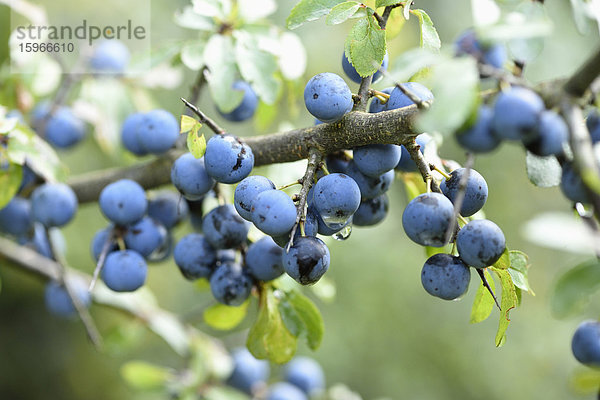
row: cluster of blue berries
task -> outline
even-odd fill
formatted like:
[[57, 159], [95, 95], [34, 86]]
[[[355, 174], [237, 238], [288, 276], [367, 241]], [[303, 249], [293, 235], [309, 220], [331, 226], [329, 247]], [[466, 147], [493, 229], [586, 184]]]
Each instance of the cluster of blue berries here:
[[314, 359], [300, 356], [293, 359], [282, 367], [283, 380], [269, 385], [271, 369], [268, 362], [255, 359], [250, 352], [244, 348], [236, 348], [232, 353], [234, 364], [233, 372], [227, 380], [227, 384], [249, 395], [258, 396], [267, 400], [307, 400], [324, 392], [325, 386], [325, 378], [322, 368]]
[[[402, 219], [403, 227], [408, 237], [415, 242], [423, 246], [442, 247], [451, 242], [455, 243], [458, 256], [440, 253], [431, 256], [422, 267], [421, 280], [426, 291], [432, 295], [447, 300], [457, 299], [467, 291], [470, 280], [469, 266], [480, 269], [493, 265], [504, 253], [506, 247], [504, 233], [494, 222], [484, 219], [471, 220], [460, 229], [456, 220], [455, 203], [462, 193], [462, 202], [458, 213], [465, 217], [473, 215], [482, 208], [488, 198], [488, 187], [483, 177], [475, 170], [468, 171], [464, 168], [458, 168], [442, 181], [440, 188], [442, 193], [431, 192], [422, 194], [413, 199], [405, 208]], [[465, 186], [461, 188], [463, 181]]]

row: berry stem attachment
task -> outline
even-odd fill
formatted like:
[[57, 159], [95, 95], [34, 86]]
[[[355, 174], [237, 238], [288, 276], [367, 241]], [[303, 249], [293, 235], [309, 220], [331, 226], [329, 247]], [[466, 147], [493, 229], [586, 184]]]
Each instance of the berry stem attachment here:
[[476, 268], [475, 268], [481, 279], [482, 283], [484, 286], [489, 292], [493, 298], [496, 305], [501, 312], [503, 310], [502, 309], [495, 294], [487, 281], [487, 280], [484, 273], [484, 269]]
[[296, 185], [302, 184], [301, 180], [297, 180], [297, 181], [281, 186], [276, 189], [278, 190], [283, 190]]
[[386, 93], [377, 90], [371, 89], [369, 90], [369, 94], [371, 97], [375, 97], [379, 99], [381, 104], [386, 104], [390, 97], [390, 95]]
[[431, 189], [429, 190], [436, 192], [441, 192], [438, 184], [434, 181], [432, 179], [429, 166], [420, 150], [420, 146], [416, 142], [414, 137], [409, 141], [402, 143], [405, 147], [409, 153], [412, 159], [415, 163], [423, 179], [428, 185]]
[[440, 168], [433, 164], [430, 164], [430, 168], [432, 171], [436, 171], [439, 173], [447, 180], [451, 179], [451, 175], [450, 175]]
[[218, 125], [210, 118], [206, 115], [194, 105], [185, 99], [184, 98], [180, 98], [184, 104], [196, 114], [201, 122], [211, 129], [214, 133], [218, 135], [222, 135], [226, 133], [226, 131]]
[[323, 162], [321, 162], [319, 166], [319, 168], [323, 171], [325, 175], [329, 175], [330, 173], [325, 163]]
[[[318, 167], [322, 161], [323, 157], [319, 150], [315, 148], [311, 148], [309, 152], [308, 162], [306, 170], [302, 179], [302, 187], [298, 195], [297, 214], [296, 221], [290, 233], [290, 238], [285, 250], [288, 252], [293, 243], [295, 233], [301, 221], [305, 220], [308, 192], [312, 186], [315, 174]], [[304, 233], [301, 226], [301, 232]]]

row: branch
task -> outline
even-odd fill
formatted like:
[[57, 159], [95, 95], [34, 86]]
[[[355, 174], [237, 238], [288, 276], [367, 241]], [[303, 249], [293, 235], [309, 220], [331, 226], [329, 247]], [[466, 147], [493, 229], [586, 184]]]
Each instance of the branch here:
[[[244, 142], [251, 147], [255, 158], [255, 166], [289, 162], [308, 158], [310, 149], [315, 148], [324, 154], [374, 143], [389, 144], [404, 144], [419, 134], [411, 129], [412, 118], [417, 114], [417, 107], [413, 105], [399, 109], [373, 114], [361, 112], [352, 112], [347, 114], [338, 122], [308, 127], [274, 134], [244, 138]], [[172, 150], [159, 158], [127, 167], [96, 171], [73, 177], [68, 182], [75, 192], [80, 203], [92, 202], [97, 200], [102, 189], [108, 184], [120, 179], [131, 179], [137, 181], [144, 189], [149, 189], [170, 183], [170, 174], [173, 161], [184, 152], [180, 150]]]
[[199, 117], [200, 121], [206, 125], [216, 134], [221, 135], [226, 133], [226, 131], [215, 123], [212, 119], [207, 116], [193, 104], [185, 99], [181, 98], [182, 102], [194, 113]]
[[600, 49], [598, 49], [577, 71], [567, 82], [564, 87], [565, 92], [575, 97], [582, 97], [588, 88], [592, 83], [600, 74]]
[[302, 179], [302, 187], [298, 195], [297, 214], [296, 221], [290, 235], [290, 238], [285, 252], [289, 252], [290, 247], [293, 245], [294, 237], [300, 223], [305, 220], [305, 212], [307, 200], [307, 195], [313, 184], [315, 173], [323, 158], [321, 153], [316, 149], [311, 149], [309, 154], [307, 167], [304, 175]]
[[[184, 323], [174, 314], [154, 304], [153, 295], [143, 288], [133, 293], [116, 293], [108, 289], [105, 285], [98, 283], [91, 295], [95, 303], [114, 309], [139, 320], [149, 329], [161, 337], [178, 353], [184, 356], [193, 351], [193, 338], [202, 338], [204, 343], [211, 346], [210, 351], [225, 352], [224, 346], [220, 341], [204, 334], [191, 325]], [[45, 280], [60, 280], [61, 274], [61, 265], [54, 261], [39, 254], [28, 247], [20, 246], [5, 238], [0, 237], [0, 260], [7, 260], [11, 262], [1, 264], [29, 272], [37, 278]], [[88, 284], [93, 277], [85, 273], [71, 268], [65, 268], [65, 277], [68, 281], [70, 276], [83, 280]]]

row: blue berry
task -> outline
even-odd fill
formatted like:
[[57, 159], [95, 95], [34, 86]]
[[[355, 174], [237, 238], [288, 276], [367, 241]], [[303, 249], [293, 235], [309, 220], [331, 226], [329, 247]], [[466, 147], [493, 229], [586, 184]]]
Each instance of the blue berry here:
[[[44, 297], [46, 306], [51, 313], [61, 317], [71, 317], [75, 315], [77, 311], [65, 287], [56, 281], [50, 281], [45, 288], [45, 293]], [[87, 289], [85, 283], [78, 279], [72, 279], [67, 279], [67, 284], [82, 306], [86, 308], [91, 304], [91, 296]]]
[[251, 148], [235, 137], [230, 135], [215, 135], [208, 141], [204, 157], [205, 161], [205, 167], [208, 174], [218, 182], [229, 184], [239, 182], [250, 174], [254, 165], [254, 156]]
[[179, 125], [177, 119], [168, 111], [161, 109], [155, 109], [144, 114], [137, 128], [137, 137], [139, 148], [148, 153], [161, 154], [173, 147], [179, 136]]
[[359, 208], [361, 197], [361, 192], [356, 182], [347, 175], [339, 173], [333, 173], [320, 178], [313, 188], [313, 204], [316, 210], [326, 224], [337, 224], [345, 222]]
[[422, 269], [421, 276], [421, 281], [424, 288], [430, 295], [446, 300], [453, 300], [459, 298], [467, 291], [470, 280], [470, 271], [468, 267], [460, 258], [447, 254], [438, 253], [432, 256], [426, 261]]
[[537, 134], [533, 137], [524, 140], [524, 144], [527, 149], [534, 154], [540, 156], [545, 156], [558, 155], [562, 154], [567, 143], [568, 139], [568, 128], [565, 122], [556, 112], [550, 111], [543, 111], [540, 115], [539, 123], [537, 129]]
[[586, 121], [586, 125], [590, 134], [592, 141], [594, 144], [600, 141], [600, 115], [597, 109], [593, 109], [588, 115]]
[[234, 193], [234, 205], [238, 213], [245, 219], [249, 221], [252, 221], [251, 210], [252, 204], [257, 195], [263, 191], [276, 189], [276, 188], [272, 181], [265, 177], [256, 175], [257, 176], [250, 176], [243, 179], [237, 186]]
[[127, 179], [122, 179], [106, 186], [101, 192], [99, 198], [99, 203], [102, 213], [111, 221], [119, 225], [126, 225], [134, 223], [140, 220], [146, 212], [147, 208], [147, 200], [144, 190], [137, 182]]
[[126, 45], [121, 41], [114, 39], [100, 41], [95, 47], [93, 54], [90, 60], [90, 66], [95, 72], [112, 73], [123, 73], [128, 65], [130, 58], [130, 52]]
[[304, 92], [304, 99], [307, 110], [316, 118], [324, 122], [333, 122], [342, 118], [346, 113], [350, 112], [353, 106], [352, 94], [348, 86], [340, 76], [332, 73], [320, 73], [311, 78], [305, 87]]
[[[353, 82], [358, 83], [362, 83], [362, 78], [351, 63], [344, 52], [342, 55], [342, 67], [345, 73]], [[386, 71], [387, 69], [389, 59], [388, 54], [386, 51], [380, 69], [374, 74], [372, 79], [372, 83], [375, 83], [384, 76], [380, 70]]]
[[204, 236], [200, 234], [193, 233], [185, 236], [176, 244], [174, 251], [174, 259], [182, 274], [186, 279], [193, 280], [201, 278], [209, 278], [216, 266], [217, 258], [217, 253]]
[[136, 223], [127, 227], [127, 230], [124, 236], [124, 240], [127, 248], [135, 251], [144, 257], [147, 258], [154, 252], [164, 246], [167, 240], [167, 230], [162, 224], [149, 217], [145, 217]]
[[[106, 228], [97, 231], [92, 240], [91, 249], [92, 255], [95, 261], [98, 261], [101, 253], [109, 237], [112, 233], [114, 226], [111, 225]], [[118, 247], [114, 238], [109, 246], [108, 244], [108, 249], [107, 254], [114, 251], [118, 250]]]
[[[52, 145], [59, 148], [68, 148], [80, 142], [85, 137], [86, 129], [84, 122], [73, 114], [71, 109], [67, 107], [59, 107], [50, 117], [46, 117], [50, 110], [50, 103], [42, 103], [33, 111], [32, 120], [33, 125], [41, 136], [43, 137]], [[43, 132], [39, 131], [43, 128]]]
[[374, 178], [366, 176], [360, 172], [352, 160], [347, 167], [346, 174], [354, 180], [359, 187], [362, 199], [370, 199], [379, 196], [387, 191], [394, 179], [395, 175], [393, 170]]
[[345, 173], [348, 167], [350, 160], [339, 156], [333, 155], [328, 155], [325, 160], [327, 168], [330, 173]]
[[419, 195], [408, 204], [403, 213], [402, 220], [403, 227], [408, 237], [415, 242], [423, 246], [442, 247], [449, 241], [446, 234], [449, 226], [454, 217], [454, 210], [451, 201], [442, 194], [433, 192]]
[[24, 164], [22, 170], [23, 171], [22, 180], [18, 190], [18, 193], [20, 193], [26, 188], [35, 183], [37, 179], [37, 176], [33, 170], [26, 164]]
[[270, 372], [269, 362], [262, 360], [258, 360], [245, 348], [237, 348], [232, 351], [232, 355], [234, 366], [233, 372], [227, 380], [227, 384], [248, 394], [252, 394], [257, 385], [264, 384], [268, 380]]
[[503, 232], [496, 224], [489, 220], [473, 220], [459, 230], [456, 240], [456, 245], [460, 258], [467, 264], [476, 268], [485, 268], [495, 263], [502, 255], [505, 250], [505, 238]]
[[138, 130], [141, 124], [144, 119], [145, 113], [133, 113], [128, 116], [123, 123], [121, 130], [121, 140], [125, 148], [129, 151], [136, 155], [141, 156], [147, 154], [147, 150], [141, 146], [138, 137]]
[[600, 367], [600, 324], [598, 321], [590, 320], [585, 320], [577, 328], [572, 340], [571, 346], [573, 355], [580, 363], [593, 367]]
[[211, 292], [217, 301], [223, 304], [231, 306], [239, 306], [245, 302], [250, 295], [252, 287], [252, 279], [240, 265], [236, 263], [223, 263], [215, 270], [210, 279]]
[[299, 389], [295, 386], [289, 383], [285, 382], [279, 382], [270, 386], [267, 393], [268, 393], [266, 400], [308, 400], [308, 397]]
[[299, 388], [305, 393], [310, 396], [324, 390], [325, 386], [325, 378], [324, 373], [320, 365], [314, 359], [307, 357], [296, 357], [287, 364], [284, 371], [285, 380]]
[[330, 255], [328, 247], [319, 238], [308, 236], [296, 238], [288, 252], [283, 252], [282, 258], [283, 266], [287, 274], [302, 285], [307, 285], [316, 283], [325, 273], [329, 267], [330, 259]]
[[[470, 169], [464, 192], [463, 200], [460, 211], [460, 215], [467, 217], [473, 215], [482, 208], [486, 201], [488, 196], [488, 187], [484, 178], [476, 170]], [[454, 203], [460, 190], [460, 183], [467, 171], [467, 168], [459, 168], [451, 172], [451, 178], [442, 180], [440, 187], [444, 195]]]
[[121, 251], [115, 251], [107, 255], [101, 275], [103, 280], [107, 287], [116, 292], [131, 292], [136, 290], [142, 286], [145, 282], [147, 274], [147, 265], [143, 257], [133, 250], [123, 250]]
[[456, 55], [462, 55], [467, 54], [472, 56], [482, 63], [491, 65], [496, 68], [501, 68], [507, 60], [506, 48], [499, 44], [484, 46], [477, 38], [474, 30], [468, 29], [459, 36], [455, 42]]
[[251, 212], [252, 220], [258, 229], [269, 235], [277, 236], [287, 233], [292, 229], [295, 223], [297, 214], [296, 208], [291, 198], [285, 192], [278, 190], [265, 190], [257, 195], [252, 203]]
[[364, 175], [375, 178], [395, 168], [399, 162], [402, 154], [401, 147], [393, 144], [373, 144], [360, 147], [354, 149], [353, 154], [353, 159], [356, 166]]
[[573, 163], [571, 162], [567, 162], [562, 165], [562, 173], [560, 185], [561, 190], [564, 196], [573, 202], [590, 203], [589, 196], [586, 190], [583, 182]]
[[[406, 107], [414, 104], [414, 102], [397, 87], [394, 87], [387, 102], [385, 106], [387, 110], [391, 110]], [[402, 83], [402, 86], [414, 94], [422, 101], [432, 101], [434, 97], [430, 90], [423, 85], [417, 82], [409, 82], [405, 83]]]
[[225, 113], [217, 108], [217, 110], [222, 117], [229, 121], [236, 122], [244, 121], [252, 117], [254, 114], [258, 105], [258, 97], [250, 85], [244, 81], [238, 80], [233, 83], [232, 88], [238, 91], [243, 91], [244, 93], [241, 103], [236, 108], [229, 112]]
[[[399, 162], [395, 168], [397, 171], [408, 172], [414, 172], [418, 171], [417, 165], [415, 163], [407, 149], [402, 144], [401, 149], [401, 156]], [[434, 144], [431, 136], [425, 133], [424, 133], [417, 136], [415, 140], [418, 146], [419, 144], [421, 154], [424, 154], [426, 147]]]
[[[387, 101], [384, 105], [381, 102], [377, 97], [373, 97], [373, 98], [369, 106], [369, 113], [377, 113], [388, 110], [387, 109]], [[392, 91], [393, 91], [395, 87], [389, 87], [382, 90], [380, 91], [389, 95], [390, 95]]]
[[246, 253], [245, 260], [248, 272], [258, 280], [266, 282], [274, 279], [285, 273], [282, 264], [282, 248], [277, 245], [270, 237], [266, 236], [250, 245]]
[[40, 223], [34, 223], [34, 232], [32, 240], [32, 245], [36, 252], [47, 258], [54, 259], [53, 253], [46, 228]]
[[9, 203], [0, 210], [0, 231], [17, 236], [27, 234], [31, 229], [33, 225], [33, 220], [30, 201], [20, 197], [13, 197]]
[[326, 224], [318, 213], [319, 212], [313, 211], [317, 222], [317, 233], [324, 236], [331, 236], [339, 232], [343, 229], [352, 224], [353, 217], [348, 218], [346, 221], [339, 223], [334, 223]]
[[217, 264], [219, 265], [224, 263], [228, 263], [235, 262], [237, 254], [236, 250], [232, 249], [227, 249], [223, 250], [218, 250], [216, 254], [217, 254]]
[[372, 199], [366, 199], [361, 202], [359, 208], [354, 214], [352, 219], [355, 226], [372, 226], [377, 224], [383, 220], [387, 216], [389, 208], [389, 202], [387, 194], [383, 194]]
[[188, 204], [180, 195], [181, 194], [168, 190], [157, 192], [148, 203], [147, 214], [151, 217], [162, 224], [166, 229], [171, 229], [181, 222], [182, 220], [186, 219], [189, 213]]
[[171, 180], [173, 184], [181, 193], [186, 199], [194, 201], [200, 199], [213, 188], [215, 181], [206, 171], [204, 158], [197, 159], [190, 153], [186, 153], [178, 158], [174, 163], [171, 172]]
[[510, 89], [500, 93], [496, 100], [494, 107], [494, 114], [492, 118], [492, 128], [494, 133], [498, 138], [512, 140], [526, 140], [531, 137], [535, 136], [540, 113], [544, 110], [544, 102], [536, 93], [529, 89], [518, 87], [513, 87]]
[[68, 185], [59, 183], [53, 184], [47, 183], [35, 189], [31, 197], [31, 207], [34, 219], [47, 227], [59, 227], [63, 226], [73, 219], [78, 207], [76, 195]]
[[478, 153], [484, 153], [489, 152], [497, 148], [501, 141], [492, 131], [491, 124], [493, 113], [492, 109], [487, 106], [483, 105], [479, 108], [476, 122], [473, 125], [466, 129], [456, 133], [456, 139], [461, 146], [467, 150]]
[[236, 248], [246, 241], [249, 228], [248, 223], [239, 216], [232, 205], [223, 205], [215, 208], [206, 215], [203, 220], [202, 227], [205, 237], [215, 249], [223, 249]]

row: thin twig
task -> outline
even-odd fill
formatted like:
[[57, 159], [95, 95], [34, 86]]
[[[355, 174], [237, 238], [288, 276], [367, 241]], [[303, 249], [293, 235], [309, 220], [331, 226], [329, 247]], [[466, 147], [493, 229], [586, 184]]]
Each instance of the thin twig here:
[[64, 287], [71, 301], [74, 306], [79, 317], [83, 324], [88, 337], [94, 346], [96, 350], [100, 351], [102, 348], [102, 338], [89, 312], [80, 300], [77, 293], [72, 286], [67, 276], [65, 268], [67, 264], [62, 254], [58, 249], [55, 241], [52, 236], [48, 235], [48, 232], [44, 229], [46, 235], [49, 241], [52, 252], [59, 266], [59, 281]]
[[100, 253], [98, 259], [92, 278], [89, 285], [88, 292], [93, 290], [104, 264], [109, 251], [114, 243], [116, 236], [115, 228], [113, 228], [107, 237], [104, 243]]
[[355, 102], [354, 106], [353, 111], [366, 111], [368, 99], [369, 99], [369, 93], [370, 87], [372, 80], [373, 75], [372, 75], [362, 78], [361, 83], [359, 87], [357, 98], [355, 98]]
[[459, 181], [458, 190], [454, 199], [453, 206], [454, 204], [454, 217], [451, 221], [446, 231], [445, 235], [446, 241], [449, 241], [453, 235], [457, 233], [458, 229], [457, 218], [462, 218], [460, 214], [465, 195], [468, 180], [474, 160], [472, 153], [467, 153], [467, 159], [465, 163], [464, 167], [466, 171], [461, 177]]
[[215, 134], [222, 135], [226, 133], [226, 131], [215, 123], [212, 119], [207, 116], [194, 105], [185, 99], [181, 98], [184, 104], [196, 114], [202, 123], [209, 127]]
[[475, 269], [479, 275], [484, 286], [489, 292], [493, 298], [496, 305], [501, 312], [502, 310], [497, 298], [494, 293], [486, 278], [485, 279], [484, 269], [476, 268]]
[[424, 182], [431, 182], [431, 190], [435, 192], [441, 192], [438, 184], [434, 181], [432, 179], [429, 166], [420, 150], [420, 147], [413, 138], [413, 139], [404, 143], [405, 148], [406, 148], [417, 167], [423, 178]]
[[302, 179], [302, 187], [298, 195], [297, 214], [296, 221], [290, 234], [290, 238], [285, 250], [287, 253], [292, 245], [293, 245], [294, 237], [300, 223], [304, 221], [306, 216], [307, 196], [309, 191], [313, 184], [315, 173], [319, 165], [322, 161], [323, 157], [321, 153], [318, 149], [314, 148], [310, 150], [307, 167], [304, 175]]

